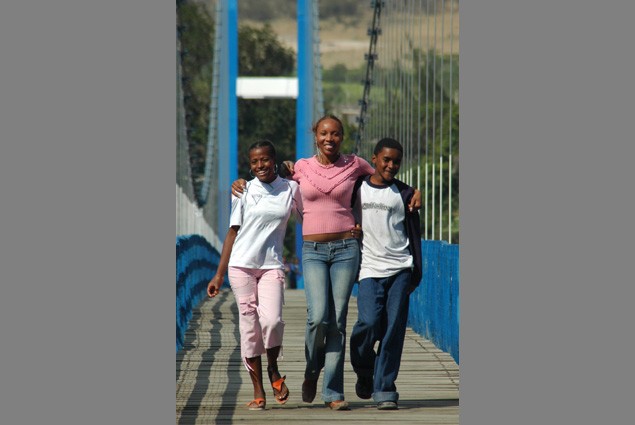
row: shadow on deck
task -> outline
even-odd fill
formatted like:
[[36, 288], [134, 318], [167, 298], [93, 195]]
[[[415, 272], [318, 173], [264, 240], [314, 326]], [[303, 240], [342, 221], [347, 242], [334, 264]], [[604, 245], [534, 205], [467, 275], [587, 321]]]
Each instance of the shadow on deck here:
[[[398, 411], [378, 411], [371, 400], [361, 400], [355, 394], [355, 377], [346, 352], [345, 375], [345, 395], [351, 406], [351, 411], [334, 412], [325, 407], [320, 398], [321, 378], [318, 384], [318, 395], [312, 404], [305, 403], [300, 399], [304, 368], [304, 327], [307, 313], [303, 290], [286, 290], [283, 313], [285, 328], [283, 359], [279, 363], [281, 373], [286, 376], [291, 398], [286, 405], [275, 404], [272, 391], [268, 392], [266, 411], [249, 411], [245, 406], [253, 397], [253, 386], [241, 361], [237, 317], [237, 309], [232, 292], [225, 289], [214, 299], [206, 299], [195, 309], [186, 334], [183, 348], [176, 354], [176, 423], [180, 425], [193, 424], [227, 424], [241, 422], [291, 424], [321, 423], [334, 420], [343, 421], [349, 424], [386, 423], [413, 424], [459, 424], [459, 367], [450, 355], [438, 349], [428, 340], [408, 329], [397, 386], [400, 396]], [[357, 316], [356, 299], [351, 298], [348, 320], [348, 336]]]

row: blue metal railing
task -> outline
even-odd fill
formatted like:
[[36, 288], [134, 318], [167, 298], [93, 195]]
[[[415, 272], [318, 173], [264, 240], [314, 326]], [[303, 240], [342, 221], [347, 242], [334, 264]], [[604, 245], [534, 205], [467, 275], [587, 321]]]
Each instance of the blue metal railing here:
[[183, 347], [184, 335], [192, 315], [192, 310], [205, 298], [208, 283], [216, 272], [220, 259], [220, 255], [210, 244], [206, 239], [198, 235], [184, 235], [176, 238], [176, 351]]

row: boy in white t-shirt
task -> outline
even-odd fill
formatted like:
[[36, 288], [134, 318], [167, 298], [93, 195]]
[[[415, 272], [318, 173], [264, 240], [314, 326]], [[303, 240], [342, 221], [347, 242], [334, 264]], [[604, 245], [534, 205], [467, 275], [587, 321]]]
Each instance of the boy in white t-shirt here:
[[[376, 169], [373, 175], [360, 178], [353, 193], [352, 202], [356, 218], [361, 225], [363, 233], [357, 302], [358, 308], [358, 319], [353, 328], [350, 339], [350, 357], [353, 368], [357, 375], [356, 392], [361, 399], [374, 399], [379, 410], [396, 410], [399, 395], [395, 385], [400, 366], [408, 315], [409, 295], [421, 281], [421, 236], [419, 214], [408, 210], [408, 204], [414, 192], [413, 188], [394, 178], [400, 167], [403, 154], [403, 146], [395, 139], [385, 138], [377, 143], [371, 160]], [[377, 353], [373, 346], [379, 341]]]
[[302, 215], [302, 201], [297, 183], [277, 176], [276, 154], [273, 144], [266, 139], [253, 144], [249, 149], [250, 174], [255, 178], [249, 181], [242, 197], [232, 197], [232, 209], [230, 219], [230, 227], [225, 238], [217, 272], [208, 285], [207, 293], [211, 297], [217, 296], [226, 272], [238, 305], [241, 348], [241, 356], [254, 386], [254, 398], [248, 405], [249, 410], [264, 410], [266, 403], [262, 374], [262, 355], [266, 353], [268, 362], [267, 370], [276, 402], [282, 405], [288, 401], [289, 390], [278, 370], [277, 360], [281, 350], [284, 327], [282, 316], [283, 293], [285, 282], [283, 255], [283, 242], [288, 220], [292, 213], [301, 223]]

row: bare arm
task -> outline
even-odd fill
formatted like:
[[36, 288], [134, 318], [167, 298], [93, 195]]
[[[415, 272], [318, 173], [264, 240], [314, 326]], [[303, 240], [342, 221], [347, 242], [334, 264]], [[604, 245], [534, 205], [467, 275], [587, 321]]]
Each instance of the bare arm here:
[[415, 189], [414, 195], [412, 197], [410, 201], [408, 206], [410, 211], [411, 212], [420, 210], [422, 204], [422, 200], [421, 193], [418, 189]]
[[303, 223], [303, 204], [301, 194], [299, 187], [300, 186], [296, 186], [293, 193], [293, 204], [292, 209], [293, 207], [292, 213], [298, 223]]
[[208, 296], [214, 298], [218, 293], [220, 288], [223, 283], [225, 274], [227, 272], [229, 260], [235, 239], [240, 226], [233, 226], [229, 228], [224, 241], [219, 263], [216, 274], [210, 281], [208, 284], [207, 291]]

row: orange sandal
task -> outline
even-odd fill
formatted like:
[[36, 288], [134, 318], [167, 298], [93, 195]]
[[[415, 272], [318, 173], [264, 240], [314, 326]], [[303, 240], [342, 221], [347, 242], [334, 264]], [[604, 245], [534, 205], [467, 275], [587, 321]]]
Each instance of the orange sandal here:
[[255, 398], [255, 399], [248, 403], [247, 406], [249, 409], [254, 411], [265, 410], [266, 402], [267, 401], [263, 398]]
[[[289, 395], [289, 390], [284, 382], [286, 379], [286, 375], [271, 384], [274, 391], [274, 395], [275, 399], [278, 404], [284, 404], [288, 401]], [[283, 394], [283, 388], [286, 389], [286, 394]]]

